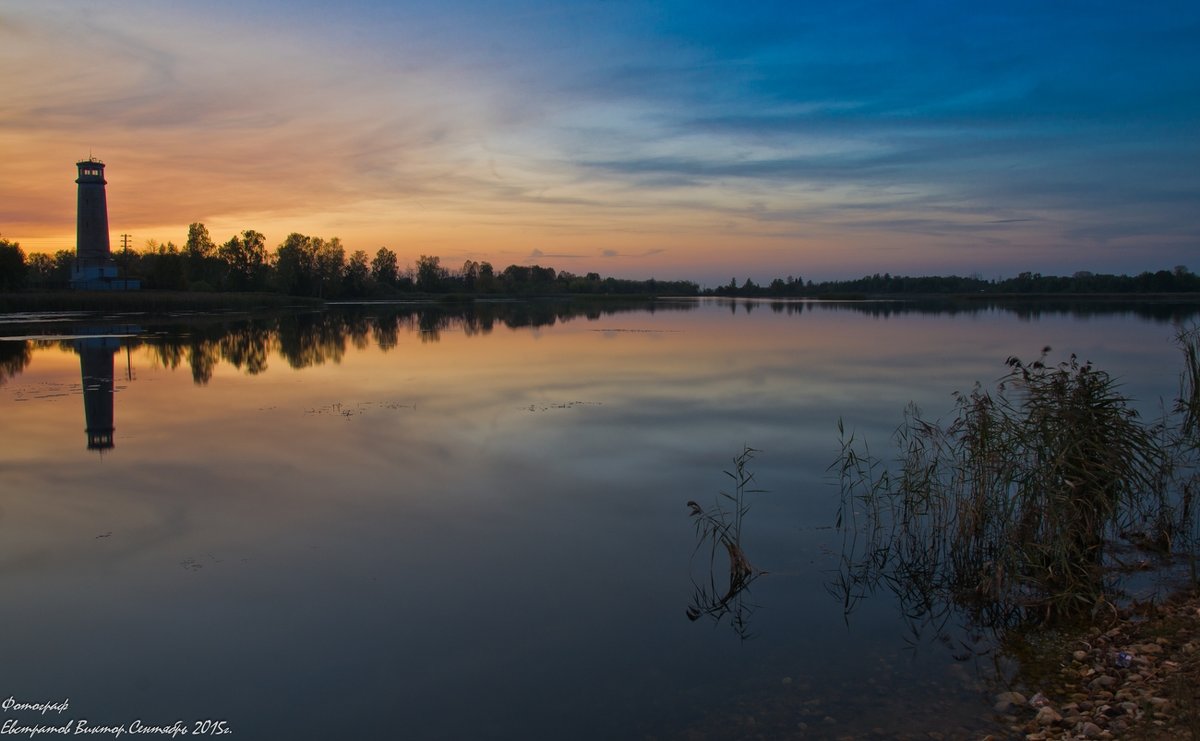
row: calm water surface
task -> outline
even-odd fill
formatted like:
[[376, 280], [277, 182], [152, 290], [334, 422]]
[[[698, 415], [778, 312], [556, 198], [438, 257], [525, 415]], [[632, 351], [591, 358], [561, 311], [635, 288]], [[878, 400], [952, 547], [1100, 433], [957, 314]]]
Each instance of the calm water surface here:
[[[941, 641], [909, 635], [895, 605], [880, 594], [847, 618], [825, 587], [838, 566], [841, 538], [832, 528], [838, 496], [825, 470], [838, 453], [838, 419], [883, 451], [909, 400], [934, 417], [951, 409], [951, 392], [998, 379], [1010, 354], [1032, 359], [1048, 344], [1057, 360], [1073, 352], [1116, 375], [1149, 412], [1177, 390], [1178, 353], [1170, 341], [1187, 312], [921, 311], [886, 305], [730, 303], [706, 301], [576, 310], [563, 305], [486, 304], [476, 310], [405, 306], [339, 307], [323, 313], [218, 319], [3, 317], [0, 346], [0, 586], [0, 695], [25, 702], [70, 701], [66, 713], [5, 712], [6, 721], [104, 724], [225, 721], [234, 739], [387, 738], [414, 739], [830, 737], [926, 728], [985, 729], [997, 675], [992, 655], [958, 661]], [[732, 458], [747, 445], [760, 450], [742, 543], [754, 564], [768, 571], [742, 599], [749, 640], [723, 620], [687, 620], [694, 578], [707, 579], [685, 502], [711, 503], [728, 485]]]

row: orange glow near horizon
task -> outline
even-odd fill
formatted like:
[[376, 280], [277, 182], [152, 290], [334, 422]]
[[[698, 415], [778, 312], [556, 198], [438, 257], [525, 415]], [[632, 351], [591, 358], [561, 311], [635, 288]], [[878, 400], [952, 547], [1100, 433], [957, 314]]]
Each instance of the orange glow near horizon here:
[[[348, 254], [360, 249], [372, 257], [381, 246], [396, 251], [402, 267], [413, 265], [420, 255], [437, 255], [448, 269], [457, 269], [465, 260], [490, 261], [498, 270], [511, 264], [539, 264], [579, 274], [595, 271], [605, 276], [699, 281], [702, 285], [725, 284], [730, 278], [764, 280], [792, 275], [876, 272], [879, 265], [894, 265], [893, 256], [925, 250], [927, 272], [936, 272], [943, 250], [918, 236], [897, 234], [881, 245], [876, 234], [867, 230], [861, 236], [830, 234], [794, 235], [756, 228], [750, 220], [732, 220], [722, 214], [704, 215], [637, 209], [633, 217], [616, 222], [608, 213], [594, 222], [577, 214], [578, 223], [560, 215], [540, 220], [537, 208], [483, 211], [415, 203], [353, 205], [334, 211], [280, 209], [209, 215], [199, 209], [182, 221], [165, 221], [183, 210], [170, 204], [195, 181], [182, 174], [170, 179], [160, 173], [143, 184], [138, 173], [123, 172], [122, 162], [109, 156], [106, 173], [112, 249], [120, 249], [122, 234], [129, 234], [132, 249], [142, 252], [150, 240], [184, 246], [190, 222], [203, 222], [217, 245], [249, 228], [264, 233], [270, 251], [293, 232], [341, 240]], [[65, 182], [45, 194], [63, 204], [53, 223], [23, 224], [24, 230], [3, 234], [20, 243], [27, 253], [74, 250], [74, 164], [63, 168]], [[979, 269], [987, 269], [990, 261], [982, 259]], [[219, 180], [206, 186], [220, 190]]]

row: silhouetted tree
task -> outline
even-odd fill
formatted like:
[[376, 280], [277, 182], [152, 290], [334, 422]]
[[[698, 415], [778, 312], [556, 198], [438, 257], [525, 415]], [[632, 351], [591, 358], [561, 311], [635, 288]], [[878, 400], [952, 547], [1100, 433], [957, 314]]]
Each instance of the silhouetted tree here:
[[477, 287], [479, 272], [479, 263], [468, 259], [464, 263], [460, 275], [463, 290], [467, 292], [474, 292]]
[[224, 274], [224, 267], [218, 257], [218, 251], [204, 223], [196, 222], [189, 225], [188, 236], [183, 249], [184, 264], [186, 277], [189, 284], [202, 284], [195, 287], [215, 287], [220, 284]]
[[380, 247], [371, 263], [371, 277], [377, 285], [393, 288], [397, 285], [398, 275], [398, 263], [396, 253], [385, 247]]
[[62, 287], [69, 285], [69, 283], [75, 259], [75, 251], [64, 249], [55, 252], [54, 257], [54, 285]]
[[335, 297], [340, 293], [345, 265], [345, 252], [339, 238], [335, 237], [327, 241], [314, 237], [317, 296], [322, 297]]
[[245, 230], [240, 237], [236, 235], [218, 248], [217, 255], [227, 273], [229, 286], [236, 290], [256, 290], [262, 288], [266, 280], [267, 264], [267, 255], [264, 235], [254, 230]]
[[343, 283], [344, 294], [355, 297], [360, 297], [368, 295], [370, 288], [370, 277], [371, 273], [367, 253], [362, 250], [356, 250], [351, 256], [346, 265]]
[[24, 287], [27, 269], [25, 255], [19, 244], [0, 237], [0, 290], [17, 290]]
[[138, 271], [145, 278], [147, 288], [171, 290], [184, 290], [186, 286], [184, 259], [177, 246], [170, 242], [160, 244], [154, 240], [147, 240], [147, 250], [139, 258]]
[[483, 293], [490, 293], [494, 291], [496, 287], [494, 269], [490, 262], [484, 261], [479, 264], [477, 283], [477, 291]]
[[435, 292], [440, 290], [447, 275], [445, 269], [440, 266], [440, 257], [421, 255], [418, 259], [416, 265], [416, 284], [419, 290], [429, 292]]
[[215, 249], [215, 245], [205, 225], [199, 222], [189, 224], [188, 236], [184, 248], [184, 255], [190, 260], [202, 260], [212, 255]]
[[504, 291], [511, 293], [515, 293], [528, 292], [528, 287], [531, 272], [529, 267], [514, 265], [508, 265], [500, 275], [501, 285]]
[[543, 291], [550, 288], [556, 278], [556, 271], [552, 268], [535, 265], [530, 268], [530, 277], [531, 287], [536, 291]]
[[[27, 259], [26, 285], [31, 288], [42, 289], [61, 287], [55, 283], [55, 262], [52, 256], [42, 253], [33, 253]], [[62, 285], [66, 285], [67, 278], [64, 277]]]
[[274, 261], [275, 277], [278, 290], [291, 295], [311, 295], [315, 293], [316, 253], [312, 238], [298, 233], [292, 233], [287, 236], [282, 244], [277, 248]]

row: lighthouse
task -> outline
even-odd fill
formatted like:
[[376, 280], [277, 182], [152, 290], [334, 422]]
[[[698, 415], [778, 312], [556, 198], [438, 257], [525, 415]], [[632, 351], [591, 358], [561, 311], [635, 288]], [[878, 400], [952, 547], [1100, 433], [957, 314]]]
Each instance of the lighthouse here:
[[98, 330], [98, 335], [80, 337], [73, 342], [76, 351], [80, 357], [82, 384], [88, 449], [102, 452], [114, 447], [114, 355], [120, 348], [120, 339], [103, 334], [104, 330]]
[[104, 173], [105, 164], [97, 158], [90, 157], [76, 163], [78, 169], [77, 221], [76, 259], [72, 270], [71, 283], [72, 288], [91, 290], [135, 290], [140, 288], [140, 281], [118, 278], [118, 269], [111, 255]]

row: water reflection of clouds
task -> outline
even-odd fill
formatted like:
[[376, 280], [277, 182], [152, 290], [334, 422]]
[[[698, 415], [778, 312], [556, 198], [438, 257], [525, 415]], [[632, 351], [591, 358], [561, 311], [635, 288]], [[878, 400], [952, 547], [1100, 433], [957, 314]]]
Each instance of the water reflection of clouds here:
[[[7, 444], [1, 571], [25, 601], [5, 607], [8, 628], [34, 638], [60, 629], [77, 655], [110, 655], [56, 609], [67, 607], [61, 593], [109, 594], [86, 619], [106, 626], [131, 667], [171, 670], [170, 654], [195, 668], [193, 685], [228, 681], [223, 662], [236, 661], [240, 676], [281, 696], [382, 699], [400, 692], [422, 707], [452, 707], [447, 698], [478, 697], [496, 714], [536, 696], [561, 709], [621, 697], [638, 713], [637, 698], [676, 693], [682, 676], [692, 689], [760, 679], [761, 668], [822, 683], [897, 649], [885, 605], [850, 631], [820, 585], [836, 503], [824, 471], [837, 452], [836, 419], [884, 443], [908, 399], [950, 406], [950, 392], [998, 376], [1004, 357], [1048, 341], [1094, 349], [1129, 375], [1152, 364], [1174, 367], [1174, 351], [1140, 320], [1082, 322], [1059, 316], [1023, 325], [1008, 315], [981, 321], [914, 313], [878, 317], [844, 310], [736, 311], [700, 302], [692, 310], [568, 316], [544, 309], [536, 340], [532, 309], [484, 319], [378, 317], [371, 312], [154, 328], [129, 341], [134, 380], [117, 384], [118, 446], [102, 460], [85, 454], [78, 396], [9, 403], [12, 396], [50, 383], [79, 393], [80, 363], [71, 343], [29, 344], [30, 359], [3, 389]], [[733, 657], [719, 635], [686, 624], [687, 559], [695, 545], [684, 502], [710, 500], [725, 486], [730, 456], [748, 444], [764, 451], [753, 463], [761, 488], [746, 522], [747, 553], [771, 575], [755, 583], [759, 644]], [[93, 696], [130, 678], [81, 667], [71, 676]], [[9, 659], [33, 677], [47, 656], [17, 653]], [[437, 343], [420, 340], [429, 325], [443, 328]], [[663, 667], [661, 682], [645, 671], [647, 662]]]

